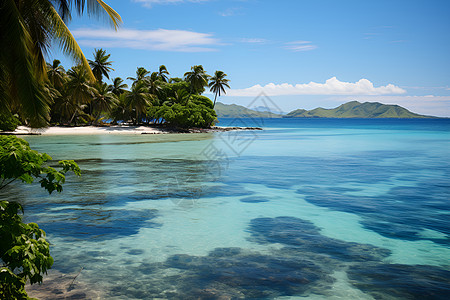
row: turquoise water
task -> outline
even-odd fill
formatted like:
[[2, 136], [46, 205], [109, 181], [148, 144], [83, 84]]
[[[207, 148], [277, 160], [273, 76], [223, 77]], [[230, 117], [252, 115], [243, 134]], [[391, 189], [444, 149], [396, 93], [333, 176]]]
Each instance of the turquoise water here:
[[76, 283], [96, 290], [102, 299], [235, 299], [239, 298], [320, 299], [448, 299], [450, 285], [450, 121], [443, 120], [234, 119], [223, 119], [220, 126], [263, 126], [264, 130], [204, 134], [75, 136], [26, 136], [33, 149], [50, 154], [55, 159], [75, 159], [83, 170], [81, 179], [69, 175], [62, 194], [48, 196], [37, 186], [13, 185], [5, 197], [24, 203], [27, 221], [36, 221], [47, 232], [55, 260], [54, 271], [73, 276], [83, 267]]

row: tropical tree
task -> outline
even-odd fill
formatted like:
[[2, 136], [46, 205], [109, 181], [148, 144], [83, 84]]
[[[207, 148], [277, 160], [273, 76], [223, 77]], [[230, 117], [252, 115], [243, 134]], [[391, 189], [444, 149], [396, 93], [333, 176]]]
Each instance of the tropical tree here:
[[52, 109], [52, 122], [59, 122], [60, 124], [67, 123], [71, 120], [72, 116], [76, 116], [76, 113], [81, 113], [83, 109], [80, 104], [75, 101], [72, 97], [67, 94], [67, 90], [65, 88], [62, 92], [61, 96], [57, 98], [54, 105]]
[[82, 66], [78, 65], [73, 67], [67, 72], [68, 76], [68, 81], [66, 85], [66, 89], [67, 93], [71, 98], [73, 103], [75, 104], [77, 108], [71, 118], [69, 122], [71, 124], [75, 116], [81, 112], [81, 106], [89, 104], [92, 100], [94, 94], [94, 90], [90, 83], [88, 79], [88, 72]]
[[150, 106], [151, 102], [152, 96], [149, 92], [145, 82], [143, 81], [136, 81], [133, 85], [131, 91], [125, 94], [125, 101], [130, 110], [135, 109], [135, 117], [134, 124], [138, 124], [141, 120], [140, 116], [146, 111], [148, 106]]
[[55, 59], [52, 64], [48, 63], [47, 64], [47, 76], [50, 82], [53, 86], [55, 88], [59, 91], [61, 91], [64, 85], [67, 76], [66, 72], [64, 68], [59, 60]]
[[128, 87], [128, 85], [124, 83], [123, 84], [123, 79], [119, 77], [117, 77], [112, 79], [113, 84], [108, 86], [108, 88], [111, 92], [117, 96], [118, 96], [124, 93]]
[[0, 6], [0, 109], [4, 111], [18, 111], [28, 122], [32, 127], [38, 127], [46, 125], [49, 119], [49, 102], [43, 90], [43, 85], [46, 75], [46, 63], [43, 55], [48, 51], [52, 41], [56, 41], [64, 53], [70, 56], [88, 71], [88, 77], [95, 79], [82, 52], [65, 23], [71, 18], [70, 8], [74, 6], [80, 15], [85, 11], [89, 14], [100, 15], [107, 14], [116, 29], [121, 20], [120, 16], [102, 0], [2, 0]]
[[215, 71], [215, 75], [210, 78], [209, 86], [210, 90], [211, 91], [216, 94], [215, 95], [213, 106], [214, 108], [216, 102], [217, 96], [221, 96], [221, 93], [226, 94], [225, 89], [225, 87], [230, 88], [228, 84], [229, 80], [224, 77], [228, 76], [222, 71]]
[[136, 77], [129, 77], [126, 79], [134, 81], [133, 82], [134, 85], [136, 82], [144, 80], [146, 77], [150, 72], [143, 67], [138, 67], [136, 71]]
[[131, 109], [129, 105], [126, 103], [128, 102], [127, 97], [128, 91], [127, 91], [118, 96], [118, 100], [117, 104], [113, 107], [111, 112], [110, 114], [112, 118], [114, 123], [116, 123], [119, 121], [123, 121], [125, 122], [131, 119], [132, 119], [131, 114]]
[[204, 91], [204, 87], [208, 85], [208, 79], [209, 75], [207, 75], [202, 65], [196, 65], [192, 67], [191, 66], [191, 71], [185, 73], [184, 75], [185, 81], [187, 81], [190, 85], [190, 93], [193, 94], [200, 94]]
[[167, 69], [165, 65], [160, 65], [159, 69], [158, 76], [159, 77], [161, 81], [166, 82], [168, 82], [168, 78], [169, 72], [168, 73]]
[[90, 66], [93, 74], [98, 81], [102, 81], [103, 76], [105, 76], [108, 80], [109, 78], [109, 74], [108, 74], [111, 70], [115, 70], [111, 67], [112, 63], [112, 62], [107, 59], [109, 59], [111, 54], [106, 54], [106, 51], [102, 49], [95, 49], [93, 54], [94, 56], [94, 60], [88, 60]]
[[159, 94], [162, 89], [161, 85], [162, 81], [161, 81], [158, 73], [156, 72], [154, 72], [151, 74], [152, 75], [145, 78], [145, 82], [146, 82], [150, 93], [156, 97], [160, 95]]
[[95, 120], [97, 123], [99, 119], [102, 112], [111, 112], [112, 109], [118, 102], [117, 96], [110, 91], [107, 84], [102, 82], [98, 82], [94, 85], [93, 98], [91, 103], [94, 109], [95, 115]]
[[177, 103], [181, 104], [186, 102], [186, 100], [189, 96], [187, 92], [185, 90], [181, 89], [174, 92], [174, 96], [170, 97], [168, 97], [168, 100], [164, 103], [170, 105]]

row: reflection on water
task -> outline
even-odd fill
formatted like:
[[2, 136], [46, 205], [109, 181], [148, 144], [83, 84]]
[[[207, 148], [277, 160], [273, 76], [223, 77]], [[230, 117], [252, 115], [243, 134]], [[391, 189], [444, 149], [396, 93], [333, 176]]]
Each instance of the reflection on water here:
[[[27, 221], [37, 221], [48, 234], [56, 264], [46, 289], [56, 300], [69, 293], [104, 299], [146, 299], [150, 298], [203, 299], [269, 298], [299, 296], [314, 299], [332, 298], [401, 299], [444, 299], [450, 290], [448, 262], [450, 258], [449, 239], [449, 172], [450, 125], [446, 122], [393, 121], [384, 125], [377, 120], [373, 122], [316, 120], [306, 121], [279, 120], [266, 122], [270, 128], [258, 133], [257, 138], [240, 153], [230, 149], [228, 141], [216, 134], [125, 136], [27, 137], [33, 148], [50, 154], [56, 159], [75, 158], [84, 172], [82, 177], [69, 176], [62, 194], [48, 196], [37, 186], [14, 185], [2, 197], [24, 203]], [[210, 145], [226, 153], [217, 162], [204, 155]], [[75, 277], [81, 268], [71, 291], [64, 290], [62, 276]], [[247, 132], [238, 132], [236, 137], [253, 137]]]

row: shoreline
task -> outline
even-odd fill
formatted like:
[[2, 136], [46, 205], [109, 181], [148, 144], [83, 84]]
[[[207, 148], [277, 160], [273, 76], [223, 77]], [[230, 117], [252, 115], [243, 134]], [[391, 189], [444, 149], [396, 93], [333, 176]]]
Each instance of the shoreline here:
[[34, 129], [24, 126], [20, 126], [14, 131], [8, 131], [0, 132], [0, 135], [15, 135], [19, 136], [26, 135], [53, 135], [51, 136], [60, 135], [106, 135], [110, 134], [117, 135], [128, 135], [151, 134], [170, 134], [193, 133], [205, 133], [220, 132], [242, 130], [262, 130], [262, 128], [256, 127], [219, 127], [215, 126], [210, 128], [191, 128], [187, 129], [177, 128], [173, 128], [158, 126], [147, 126], [117, 125], [112, 126], [106, 126], [102, 127], [98, 126], [80, 126], [72, 127], [54, 126], [46, 128]]

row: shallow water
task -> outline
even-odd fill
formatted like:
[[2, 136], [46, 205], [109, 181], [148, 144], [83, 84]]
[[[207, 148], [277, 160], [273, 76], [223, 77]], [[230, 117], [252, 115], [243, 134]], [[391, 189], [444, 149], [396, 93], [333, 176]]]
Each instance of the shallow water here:
[[450, 120], [437, 120], [239, 119], [223, 119], [219, 125], [240, 126], [262, 126], [266, 130], [201, 134], [183, 134], [128, 136], [26, 136], [33, 149], [50, 154], [55, 159], [75, 159], [83, 170], [83, 177], [68, 176], [63, 193], [48, 196], [37, 186], [13, 185], [4, 197], [24, 203], [27, 221], [36, 221], [47, 232], [55, 262], [54, 271], [73, 276], [83, 267], [75, 282], [79, 287], [98, 290], [97, 297], [108, 299], [141, 299], [158, 298], [181, 299], [271, 298], [288, 299], [446, 299], [450, 293]]

